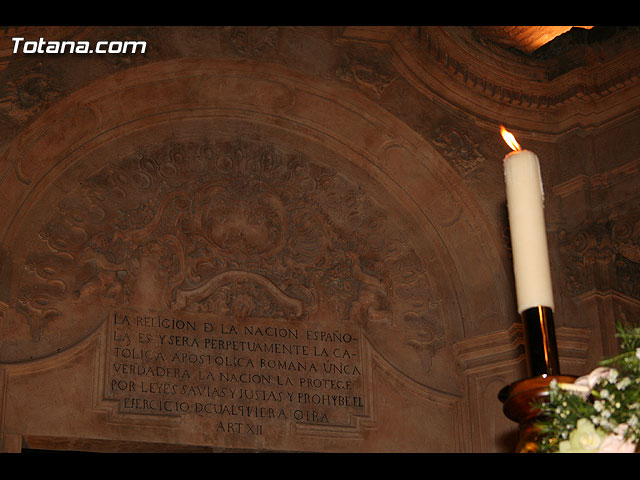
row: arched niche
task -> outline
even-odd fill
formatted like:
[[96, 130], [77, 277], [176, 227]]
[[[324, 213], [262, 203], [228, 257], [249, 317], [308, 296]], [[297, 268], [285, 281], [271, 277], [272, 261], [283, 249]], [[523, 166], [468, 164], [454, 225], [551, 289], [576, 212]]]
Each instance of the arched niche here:
[[114, 309], [130, 308], [152, 312], [209, 313], [238, 320], [272, 318], [291, 326], [299, 323], [358, 328], [377, 360], [396, 381], [440, 396], [435, 403], [458, 404], [464, 389], [453, 344], [511, 324], [510, 303], [502, 296], [507, 280], [500, 264], [499, 242], [489, 234], [484, 215], [454, 170], [424, 139], [380, 107], [353, 90], [272, 65], [243, 61], [189, 59], [155, 63], [106, 77], [66, 97], [36, 120], [4, 153], [1, 160], [3, 208], [1, 221], [3, 302], [7, 305], [1, 325], [0, 362], [8, 366], [43, 362], [100, 335]]

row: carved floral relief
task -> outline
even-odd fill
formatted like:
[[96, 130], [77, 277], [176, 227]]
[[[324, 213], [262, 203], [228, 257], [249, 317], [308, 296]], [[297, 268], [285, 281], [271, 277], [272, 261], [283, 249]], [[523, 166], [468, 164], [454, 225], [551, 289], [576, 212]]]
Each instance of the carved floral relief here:
[[594, 289], [599, 290], [615, 290], [635, 298], [640, 298], [640, 290], [636, 281], [640, 268], [640, 223], [634, 215], [592, 223], [572, 233], [561, 232], [561, 246], [565, 260], [565, 274], [568, 290], [572, 295], [576, 296]]
[[52, 100], [56, 99], [61, 93], [50, 73], [45, 69], [40, 62], [32, 66], [25, 67], [23, 75], [18, 78], [11, 80], [5, 85], [4, 94], [0, 99], [0, 110], [15, 121], [23, 123], [47, 108]]
[[260, 56], [265, 52], [274, 49], [277, 45], [278, 39], [281, 33], [281, 28], [276, 26], [254, 26], [252, 27], [232, 26], [222, 28], [222, 40], [231, 46], [236, 53], [243, 56], [255, 57]]
[[431, 132], [431, 139], [442, 155], [449, 160], [456, 169], [463, 175], [470, 173], [480, 164], [485, 160], [484, 156], [479, 152], [477, 143], [473, 141], [470, 135], [465, 132], [445, 124], [438, 127]]
[[397, 76], [396, 74], [386, 73], [381, 72], [380, 69], [352, 58], [345, 56], [340, 67], [336, 71], [337, 77], [344, 81], [352, 82], [364, 89], [373, 91], [376, 97], [380, 98], [385, 89], [390, 86]]
[[233, 139], [157, 145], [112, 162], [86, 179], [53, 208], [37, 239], [30, 244], [25, 268], [19, 280], [15, 309], [30, 327], [32, 339], [36, 343], [49, 334], [51, 325], [63, 319], [80, 322], [94, 310], [115, 305], [197, 312], [213, 312], [238, 319], [267, 318], [288, 321], [321, 319], [339, 323], [347, 322], [364, 327], [405, 332], [405, 343], [421, 358], [428, 371], [431, 357], [444, 345], [444, 332], [438, 304], [429, 287], [428, 273], [405, 236], [385, 210], [364, 188], [330, 167], [311, 161], [298, 152], [280, 152], [272, 145]]

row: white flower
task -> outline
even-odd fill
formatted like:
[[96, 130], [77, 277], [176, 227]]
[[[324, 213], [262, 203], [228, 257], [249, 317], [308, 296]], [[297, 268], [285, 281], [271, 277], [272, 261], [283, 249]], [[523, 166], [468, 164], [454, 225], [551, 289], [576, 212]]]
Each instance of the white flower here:
[[[606, 367], [598, 367], [589, 374], [585, 376], [580, 377], [574, 381], [572, 391], [574, 391], [584, 399], [586, 399], [591, 391], [601, 379], [617, 378], [618, 372], [614, 369]], [[563, 384], [564, 387], [569, 384]]]
[[596, 400], [595, 402], [594, 400], [594, 407], [597, 412], [601, 412], [604, 408], [604, 402], [600, 400]]
[[559, 453], [596, 453], [605, 437], [604, 432], [596, 428], [588, 419], [582, 418], [577, 421], [576, 429], [571, 432], [568, 440], [561, 441], [559, 444]]
[[588, 398], [591, 392], [591, 388], [586, 385], [577, 384], [573, 383], [564, 383], [562, 382], [557, 384], [558, 387], [565, 391], [567, 391], [584, 399]]
[[628, 426], [625, 424], [620, 424], [612, 434], [607, 435], [598, 448], [598, 453], [634, 453], [636, 449], [636, 445], [631, 440], [623, 438]]
[[616, 384], [616, 388], [619, 390], [623, 390], [625, 389], [632, 383], [630, 378], [628, 377], [624, 377]]
[[622, 436], [610, 434], [603, 441], [598, 450], [598, 453], [634, 453], [636, 449], [636, 445], [629, 440], [625, 440]]

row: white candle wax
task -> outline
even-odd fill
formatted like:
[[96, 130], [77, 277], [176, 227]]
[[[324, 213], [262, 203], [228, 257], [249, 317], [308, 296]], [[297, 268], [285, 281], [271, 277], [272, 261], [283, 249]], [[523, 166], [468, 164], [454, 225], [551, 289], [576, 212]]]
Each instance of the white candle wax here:
[[552, 287], [544, 213], [544, 194], [538, 157], [532, 152], [525, 150], [517, 150], [504, 157], [504, 169], [509, 220], [518, 309], [519, 313], [533, 307], [544, 306], [554, 309]]

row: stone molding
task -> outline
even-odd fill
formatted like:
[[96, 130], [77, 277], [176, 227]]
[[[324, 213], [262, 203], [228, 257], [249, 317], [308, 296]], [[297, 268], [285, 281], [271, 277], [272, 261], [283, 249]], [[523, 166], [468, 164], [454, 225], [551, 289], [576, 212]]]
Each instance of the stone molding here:
[[426, 96], [473, 115], [479, 123], [491, 128], [501, 124], [506, 124], [522, 131], [522, 135], [553, 136], [578, 128], [588, 129], [600, 126], [634, 113], [639, 104], [637, 92], [640, 82], [640, 42], [636, 36], [626, 39], [622, 46], [617, 45], [601, 55], [605, 59], [598, 59], [550, 79], [553, 65], [548, 62], [532, 59], [486, 43], [474, 36], [472, 31], [464, 27], [421, 26], [417, 27], [347, 27], [342, 36], [350, 41], [367, 42], [379, 48], [386, 48], [394, 54], [394, 61], [400, 74]]

